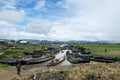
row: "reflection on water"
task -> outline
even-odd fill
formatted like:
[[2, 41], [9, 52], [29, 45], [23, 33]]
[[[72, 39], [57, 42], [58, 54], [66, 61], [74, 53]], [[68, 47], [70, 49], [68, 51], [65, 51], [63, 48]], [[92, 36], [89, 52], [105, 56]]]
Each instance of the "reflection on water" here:
[[[60, 52], [55, 55], [55, 59], [58, 59], [65, 56], [66, 57], [65, 61], [64, 61], [61, 63], [55, 66], [68, 66], [73, 64], [71, 63], [67, 60], [66, 52], [69, 51], [71, 53], [73, 52], [70, 50], [61, 50]], [[98, 62], [91, 61], [90, 63], [84, 63], [87, 64], [97, 64]], [[44, 63], [42, 63], [46, 66], [51, 60], [48, 61]]]
[[[56, 66], [68, 66], [73, 64], [71, 63], [67, 60], [66, 52], [69, 51], [71, 53], [73, 52], [70, 50], [61, 50], [60, 52], [55, 55], [55, 59], [58, 59], [65, 56], [66, 57], [65, 61], [64, 61], [61, 63]], [[44, 63], [41, 63], [45, 66], [47, 66], [47, 64], [52, 60], [50, 60]], [[85, 63], [88, 64], [97, 64], [99, 62], [95, 62], [93, 61], [89, 63]]]
[[72, 64], [66, 59], [65, 61], [60, 64], [60, 66], [65, 66], [66, 65], [67, 66]]
[[55, 55], [55, 59], [58, 59], [62, 57], [66, 56], [65, 50], [64, 52], [63, 50], [59, 52], [59, 53]]
[[[61, 50], [60, 52], [55, 55], [55, 59], [58, 59], [65, 56], [66, 58], [66, 60], [56, 66], [67, 66], [72, 64], [67, 60], [66, 53], [68, 51], [72, 52], [70, 51], [72, 50]], [[42, 63], [46, 66], [51, 60], [48, 61], [44, 63]]]
[[[62, 57], [66, 56], [66, 52], [69, 51], [71, 52], [71, 50], [63, 50], [61, 51], [57, 54], [55, 58], [58, 59]], [[72, 65], [71, 64], [67, 59], [67, 56], [66, 59], [66, 60], [59, 65], [61, 66], [68, 65]]]

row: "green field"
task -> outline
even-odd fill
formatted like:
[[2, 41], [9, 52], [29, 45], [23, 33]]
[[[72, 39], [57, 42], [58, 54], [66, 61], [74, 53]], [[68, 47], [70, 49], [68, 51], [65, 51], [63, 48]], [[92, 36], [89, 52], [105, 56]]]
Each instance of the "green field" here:
[[[119, 57], [120, 59], [120, 54], [108, 53], [111, 51], [120, 51], [120, 44], [75, 44], [72, 46], [77, 47], [82, 47], [89, 48], [89, 49], [92, 53], [94, 56], [100, 56], [115, 57]], [[23, 52], [30, 52], [31, 53], [35, 50], [44, 50], [41, 46], [41, 44], [28, 44], [22, 47], [24, 48], [22, 50], [16, 49], [8, 49], [3, 52], [6, 53], [2, 56], [5, 58], [10, 57], [15, 55], [20, 56], [24, 56]], [[108, 52], [106, 53], [105, 54], [105, 50], [106, 48]], [[16, 45], [14, 46], [21, 47], [20, 45]]]
[[[120, 44], [75, 44], [72, 46], [77, 47], [82, 47], [89, 48], [92, 53], [93, 56], [99, 56], [112, 57], [116, 57], [120, 58], [120, 54], [109, 53], [110, 51], [114, 51], [112, 52], [116, 51], [120, 51]], [[106, 53], [105, 54], [105, 50], [106, 48], [108, 52]]]
[[26, 56], [22, 53], [24, 52], [28, 52], [31, 53], [35, 50], [42, 50], [41, 45], [39, 44], [28, 44], [24, 46], [16, 45], [18, 48], [24, 48], [22, 49], [7, 49], [3, 51], [5, 53], [2, 55], [5, 59], [6, 58], [13, 56]]
[[119, 50], [120, 52], [120, 44], [74, 44], [74, 47], [83, 47], [88, 48], [93, 51], [104, 51], [105, 49], [113, 51], [118, 51]]
[[[42, 49], [40, 44], [28, 44], [23, 46], [16, 44], [12, 45], [14, 46], [18, 46], [16, 47], [21, 48], [23, 49], [7, 49], [3, 51], [2, 50], [0, 51], [5, 53], [1, 56], [4, 58], [6, 58], [14, 56], [24, 56], [26, 55], [22, 53], [25, 52], [30, 52], [31, 53], [35, 50], [44, 50]], [[0, 64], [0, 68], [7, 69], [11, 68], [10, 67], [10, 66], [5, 64], [4, 66], [4, 64]], [[0, 48], [1, 49], [2, 49], [2, 45]]]

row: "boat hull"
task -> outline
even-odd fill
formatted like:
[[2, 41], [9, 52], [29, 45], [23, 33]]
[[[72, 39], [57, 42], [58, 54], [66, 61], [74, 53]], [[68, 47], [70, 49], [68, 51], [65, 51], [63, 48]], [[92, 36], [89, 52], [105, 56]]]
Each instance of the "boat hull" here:
[[37, 60], [33, 59], [35, 60], [29, 60], [25, 62], [28, 64], [35, 64], [44, 62], [52, 59], [56, 57], [53, 56], [51, 56], [46, 58], [40, 59], [35, 59]]
[[63, 59], [59, 61], [54, 62], [50, 62], [46, 65], [49, 66], [55, 66], [63, 62], [66, 58], [64, 56]]
[[118, 59], [114, 58], [107, 58], [99, 56], [100, 57], [93, 57], [89, 60], [100, 62], [111, 63], [118, 62]]
[[76, 56], [72, 54], [72, 55], [68, 53], [66, 54], [67, 56], [67, 60], [70, 62], [74, 64], [85, 63], [90, 63], [90, 59], [88, 58], [84, 59], [86, 58], [78, 57], [79, 56], [75, 57]]

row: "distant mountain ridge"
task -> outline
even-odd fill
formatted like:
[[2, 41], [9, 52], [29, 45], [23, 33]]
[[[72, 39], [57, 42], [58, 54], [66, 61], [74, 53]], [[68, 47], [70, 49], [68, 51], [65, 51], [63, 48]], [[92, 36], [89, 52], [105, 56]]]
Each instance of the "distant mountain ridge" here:
[[[27, 41], [31, 43], [48, 43], [52, 42], [57, 43], [114, 43], [116, 42], [105, 41], [100, 40], [102, 41], [92, 41], [80, 40], [76, 40], [62, 41], [55, 40], [55, 41], [44, 40], [30, 39], [20, 39], [20, 40]], [[12, 41], [12, 39], [0, 39], [1, 40], [3, 40], [7, 42], [10, 41]], [[18, 41], [18, 40], [14, 40], [17, 41]]]

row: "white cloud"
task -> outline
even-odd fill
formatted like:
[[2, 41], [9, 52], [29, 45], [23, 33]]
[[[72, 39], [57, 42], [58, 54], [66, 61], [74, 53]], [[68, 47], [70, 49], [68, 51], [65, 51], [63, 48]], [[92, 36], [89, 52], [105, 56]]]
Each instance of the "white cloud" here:
[[0, 21], [0, 27], [5, 26], [9, 25], [8, 24], [8, 23], [4, 21]]
[[[68, 39], [72, 38], [77, 39], [95, 40], [120, 40], [119, 32], [120, 20], [120, 1], [118, 0], [102, 0], [98, 1], [94, 0], [64, 0], [60, 6], [60, 2], [58, 6], [60, 7], [61, 6], [69, 10], [71, 10], [72, 14], [73, 12], [74, 14], [72, 17], [66, 18], [62, 21], [64, 22], [63, 25], [65, 27], [67, 27], [67, 31], [71, 31], [71, 33], [67, 34], [65, 38]], [[62, 35], [64, 34], [60, 33], [58, 33]], [[61, 29], [60, 26], [59, 29]], [[64, 6], [63, 4], [64, 2]], [[65, 34], [64, 35], [65, 37]]]
[[[10, 29], [6, 29], [0, 30], [0, 32], [2, 32], [0, 35], [0, 39], [41, 39], [41, 37], [45, 36], [43, 35], [32, 33], [30, 33], [22, 31], [17, 31], [17, 29], [13, 29], [9, 28]], [[6, 33], [4, 32], [7, 31]]]
[[50, 31], [52, 27], [52, 23], [47, 21], [38, 20], [34, 20], [29, 23], [27, 25], [25, 29], [25, 31], [33, 33], [42, 34], [46, 34], [50, 32], [48, 31]]
[[14, 24], [4, 21], [0, 21], [0, 34], [1, 32], [0, 37], [2, 39], [6, 39], [4, 38], [11, 39], [25, 39], [23, 38], [28, 39], [46, 39], [47, 38], [47, 34], [51, 31], [52, 26], [52, 22], [38, 20], [34, 20], [32, 21], [25, 26], [27, 27], [23, 27], [19, 25]]
[[22, 10], [18, 11], [12, 10], [4, 10], [0, 11], [0, 19], [1, 21], [5, 21], [9, 22], [14, 23], [22, 22], [24, 20], [25, 16], [25, 12]]
[[50, 32], [49, 32], [47, 37], [51, 40], [100, 40], [101, 38], [101, 36], [104, 40], [104, 36], [103, 35], [102, 37], [102, 33], [95, 31], [94, 27], [93, 30], [91, 27], [90, 31], [86, 28], [88, 27], [86, 24], [86, 27], [79, 26], [79, 25], [74, 25], [77, 24], [78, 23], [74, 23], [74, 24], [73, 26], [73, 22], [72, 24], [70, 20], [67, 22], [66, 20], [64, 24], [64, 22], [59, 23], [61, 22], [58, 22], [54, 23], [54, 24]]
[[[28, 32], [22, 29], [21, 29], [19, 25], [12, 24], [4, 21], [0, 21], [0, 39], [40, 39], [44, 37], [46, 35], [42, 34], [38, 34], [33, 32], [33, 33]], [[33, 27], [33, 29], [34, 29], [34, 28]]]
[[46, 2], [45, 0], [39, 0], [35, 7], [33, 8], [38, 11], [39, 11], [45, 8]]
[[[120, 27], [119, 28], [120, 24], [120, 1], [118, 0], [77, 0], [64, 0], [62, 1], [57, 3], [56, 5], [60, 8], [67, 10], [69, 13], [66, 14], [72, 13], [72, 16], [66, 17], [60, 17], [64, 20], [60, 21], [54, 21], [54, 23], [51, 19], [51, 21], [41, 20], [31, 20], [31, 22], [26, 25], [25, 30], [19, 31], [18, 27], [14, 29], [11, 30], [12, 32], [7, 31], [9, 32], [7, 33], [12, 33], [13, 31], [13, 34], [7, 34], [6, 32], [6, 36], [8, 35], [13, 37], [13, 36], [17, 38], [29, 38], [40, 39], [59, 40], [110, 40], [119, 41], [120, 39], [119, 33]], [[5, 11], [0, 11], [0, 26], [6, 26], [12, 22], [14, 23], [23, 21], [24, 17], [25, 17], [25, 13], [23, 10], [19, 11], [9, 10], [3, 10]], [[45, 0], [40, 0], [34, 9], [39, 10], [44, 9], [46, 4]], [[5, 31], [5, 29], [0, 31]]]
[[15, 5], [16, 7], [16, 2], [18, 1], [14, 0], [0, 0], [0, 3], [3, 3], [5, 5], [1, 7], [0, 8], [0, 9], [5, 10], [5, 9], [9, 9], [13, 10], [16, 9]]

